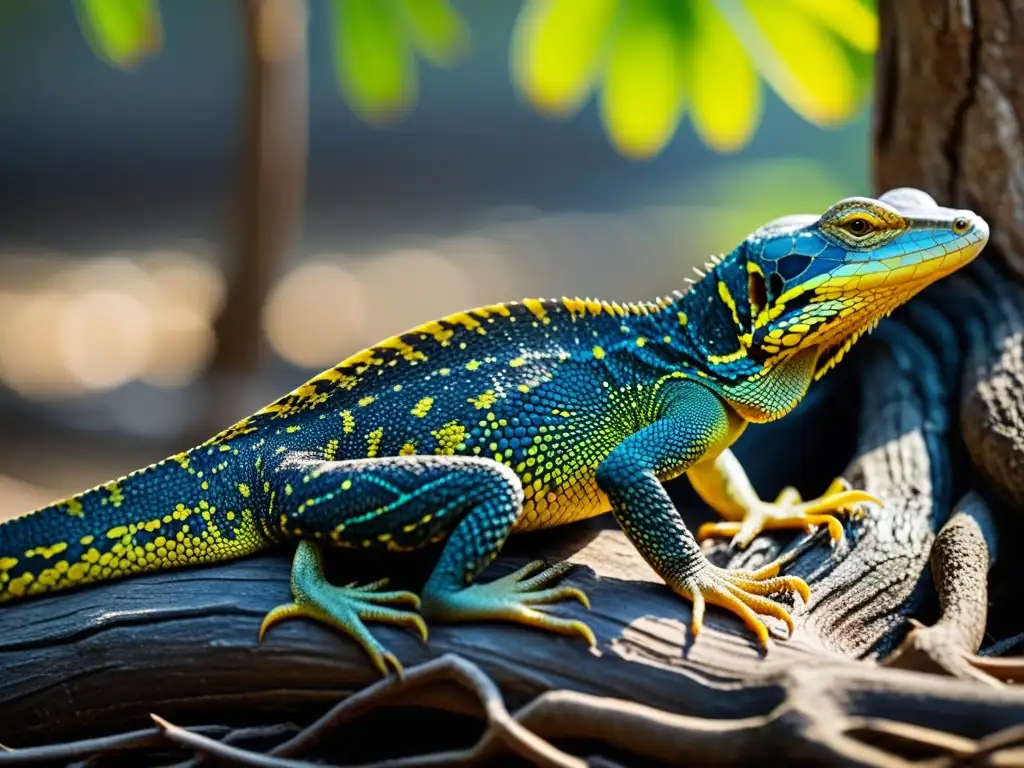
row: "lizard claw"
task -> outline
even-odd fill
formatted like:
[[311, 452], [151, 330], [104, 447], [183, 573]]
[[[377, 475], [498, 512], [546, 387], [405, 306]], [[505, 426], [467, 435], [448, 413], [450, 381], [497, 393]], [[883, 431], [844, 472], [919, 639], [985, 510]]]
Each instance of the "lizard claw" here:
[[513, 573], [485, 584], [475, 584], [461, 589], [449, 590], [433, 590], [429, 584], [424, 593], [423, 615], [447, 621], [503, 620], [515, 622], [585, 639], [591, 647], [596, 646], [596, 639], [591, 629], [584, 622], [562, 618], [546, 613], [542, 607], [568, 599], [576, 600], [586, 607], [591, 607], [585, 593], [573, 586], [548, 586], [572, 569], [571, 563], [561, 563], [544, 570], [544, 561], [534, 561]]
[[261, 624], [259, 635], [260, 643], [269, 628], [278, 622], [294, 618], [310, 618], [344, 632], [361, 645], [381, 673], [387, 676], [392, 668], [400, 678], [404, 672], [401, 662], [372, 635], [363, 622], [368, 620], [415, 628], [425, 643], [428, 637], [427, 626], [420, 615], [412, 611], [400, 610], [389, 606], [404, 605], [419, 608], [420, 600], [414, 593], [403, 591], [381, 591], [387, 584], [387, 579], [360, 586], [352, 584], [340, 588], [327, 582], [323, 574], [319, 553], [315, 546], [307, 542], [300, 542], [293, 565], [292, 576], [292, 589], [294, 602], [277, 606], [268, 613]]
[[801, 529], [811, 533], [817, 526], [827, 525], [832, 543], [836, 544], [844, 537], [843, 527], [838, 515], [851, 512], [860, 504], [869, 503], [881, 506], [883, 501], [864, 491], [852, 489], [842, 477], [835, 479], [820, 497], [803, 502], [798, 491], [791, 487], [784, 488], [773, 503], [764, 503], [747, 511], [742, 521], [726, 521], [704, 524], [698, 530], [696, 539], [701, 540], [715, 536], [732, 536], [732, 545], [740, 549], [746, 548], [763, 530]]
[[691, 631], [695, 638], [702, 630], [706, 606], [708, 603], [726, 608], [739, 616], [756, 635], [760, 645], [767, 646], [769, 635], [768, 627], [760, 617], [771, 616], [784, 622], [792, 636], [794, 624], [789, 612], [785, 607], [771, 600], [766, 596], [797, 591], [805, 602], [810, 598], [810, 591], [804, 579], [794, 576], [778, 576], [779, 566], [776, 562], [755, 571], [722, 569], [709, 563], [696, 573], [671, 586], [675, 592], [691, 600], [693, 604]]

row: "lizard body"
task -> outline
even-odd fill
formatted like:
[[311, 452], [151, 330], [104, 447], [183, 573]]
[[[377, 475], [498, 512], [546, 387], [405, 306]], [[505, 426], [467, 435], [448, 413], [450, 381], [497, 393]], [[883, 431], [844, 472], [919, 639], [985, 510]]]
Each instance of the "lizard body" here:
[[[243, 557], [284, 539], [299, 540], [291, 580], [295, 602], [272, 611], [261, 630], [288, 616], [309, 616], [345, 630], [364, 646], [380, 669], [399, 664], [365, 629], [363, 618], [405, 624], [426, 633], [420, 614], [392, 606], [418, 606], [429, 620], [503, 619], [594, 639], [587, 626], [530, 607], [585, 596], [575, 588], [550, 586], [564, 567], [537, 573], [540, 563], [489, 584], [473, 583], [512, 532], [551, 527], [612, 511], [627, 537], [673, 589], [694, 602], [693, 630], [699, 631], [707, 601], [732, 609], [766, 643], [768, 631], [758, 614], [790, 621], [787, 610], [765, 596], [808, 588], [798, 577], [780, 576], [777, 562], [755, 572], [725, 571], [708, 563], [660, 484], [686, 472], [702, 497], [726, 518], [698, 535], [730, 535], [743, 546], [764, 528], [802, 528], [827, 523], [836, 539], [843, 531], [834, 515], [856, 503], [876, 500], [837, 481], [821, 498], [805, 502], [790, 488], [773, 504], [760, 501], [729, 448], [749, 423], [780, 419], [800, 401], [813, 379], [825, 373], [863, 332], [921, 288], [972, 259], [987, 243], [988, 226], [972, 212], [935, 208], [925, 216], [866, 198], [848, 198], [819, 216], [780, 218], [751, 235], [689, 290], [651, 302], [622, 305], [590, 299], [528, 300], [484, 307], [432, 321], [356, 354], [198, 446], [122, 478], [0, 525], [0, 602], [148, 571]], [[341, 589], [325, 582], [320, 563], [322, 546], [400, 552], [443, 542], [440, 558], [420, 598], [408, 592], [381, 592], [382, 583]]]

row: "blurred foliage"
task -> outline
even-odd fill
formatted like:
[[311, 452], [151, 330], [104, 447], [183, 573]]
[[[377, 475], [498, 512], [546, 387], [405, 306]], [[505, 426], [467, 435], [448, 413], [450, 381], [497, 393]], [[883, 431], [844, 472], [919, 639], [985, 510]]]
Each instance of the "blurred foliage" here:
[[[671, 198], [678, 201], [682, 212], [674, 226], [675, 230], [670, 240], [687, 243], [687, 252], [691, 254], [719, 253], [727, 252], [750, 233], [751, 226], [766, 223], [780, 216], [804, 213], [817, 214], [838, 200], [851, 194], [870, 194], [870, 181], [865, 164], [861, 178], [847, 174], [837, 174], [833, 168], [807, 157], [789, 156], [752, 161], [748, 160], [724, 161], [688, 177]], [[785, 179], [786, 183], [780, 187], [778, 179]], [[765, 190], [773, 190], [773, 194], [765, 194]]]
[[337, 78], [347, 103], [360, 118], [372, 124], [387, 124], [406, 114], [415, 102], [417, 87], [415, 53], [437, 67], [452, 67], [469, 49], [469, 33], [462, 19], [446, 0], [331, 0], [331, 40]]
[[162, 28], [159, 11], [155, 0], [75, 0], [74, 5], [84, 37], [96, 55], [113, 65], [124, 69], [133, 68], [144, 58], [160, 49], [162, 41]]
[[[602, 122], [615, 149], [631, 158], [649, 158], [663, 150], [687, 112], [697, 134], [706, 145], [722, 154], [738, 151], [750, 141], [762, 117], [762, 81], [805, 120], [822, 127], [848, 120], [861, 106], [870, 84], [872, 55], [877, 44], [877, 21], [874, 0], [524, 0], [512, 34], [510, 63], [513, 82], [538, 112], [561, 119], [577, 114], [593, 93], [598, 93]], [[343, 97], [356, 114], [369, 124], [384, 125], [403, 118], [415, 104], [417, 93], [417, 56], [438, 67], [452, 67], [466, 56], [471, 45], [468, 27], [448, 0], [330, 0], [329, 31], [336, 73]], [[129, 67], [160, 47], [161, 34], [156, 0], [74, 0], [85, 36], [99, 56], [119, 67]]]
[[673, 135], [685, 110], [689, 108], [694, 129], [708, 146], [723, 153], [742, 149], [755, 131], [761, 115], [761, 77], [798, 115], [819, 126], [835, 124], [851, 117], [858, 110], [870, 80], [870, 60], [877, 43], [877, 20], [873, 5], [863, 0], [562, 0], [525, 0], [512, 39], [512, 69], [514, 82], [541, 113], [565, 117], [576, 113], [595, 89], [600, 92], [601, 115], [612, 143], [627, 156], [645, 158], [658, 153]]

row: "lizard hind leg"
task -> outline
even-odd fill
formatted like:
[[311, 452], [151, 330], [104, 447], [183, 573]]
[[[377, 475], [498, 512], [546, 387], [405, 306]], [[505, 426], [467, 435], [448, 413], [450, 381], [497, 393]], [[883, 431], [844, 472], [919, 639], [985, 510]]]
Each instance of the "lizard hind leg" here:
[[523, 493], [521, 482], [511, 469], [488, 458], [444, 455], [384, 457], [326, 462], [311, 456], [293, 455], [267, 474], [271, 489], [265, 525], [282, 537], [300, 539], [291, 575], [294, 602], [277, 608], [265, 618], [263, 631], [282, 619], [308, 617], [339, 629], [360, 643], [385, 675], [389, 664], [398, 671], [401, 665], [367, 631], [363, 621], [380, 621], [415, 628], [425, 637], [426, 629], [419, 615], [391, 607], [402, 604], [419, 609], [419, 599], [409, 592], [380, 592], [382, 585], [336, 587], [325, 580], [321, 564], [320, 543], [372, 551], [405, 552], [447, 539], [439, 561], [423, 592], [422, 617], [447, 621], [507, 620], [594, 639], [586, 625], [544, 613], [541, 607], [565, 599], [587, 600], [577, 589], [549, 586], [568, 569], [563, 564], [539, 573], [538, 563], [488, 584], [472, 584], [475, 577], [493, 561], [522, 511]]
[[585, 623], [549, 614], [543, 607], [566, 600], [575, 600], [589, 608], [589, 601], [581, 590], [571, 587], [553, 585], [572, 568], [564, 562], [545, 569], [543, 561], [534, 561], [515, 572], [487, 583], [474, 583], [475, 577], [493, 561], [522, 511], [523, 492], [520, 480], [510, 469], [496, 462], [484, 460], [475, 471], [477, 478], [471, 485], [471, 505], [468, 512], [454, 529], [423, 591], [423, 615], [430, 619], [455, 622], [484, 621], [492, 620], [513, 622], [585, 639], [591, 647], [597, 644], [593, 632]]
[[389, 664], [400, 677], [403, 673], [403, 667], [395, 656], [384, 648], [365, 626], [364, 621], [374, 621], [415, 628], [423, 640], [427, 641], [427, 626], [417, 613], [398, 609], [390, 606], [404, 605], [417, 609], [421, 601], [414, 593], [403, 591], [381, 591], [387, 585], [387, 579], [360, 586], [354, 584], [338, 587], [327, 582], [323, 569], [322, 554], [318, 545], [307, 541], [300, 541], [293, 560], [291, 585], [294, 601], [276, 607], [267, 614], [260, 627], [259, 638], [260, 642], [268, 628], [280, 621], [300, 617], [310, 618], [335, 628], [350, 636], [359, 643], [382, 674], [387, 675]]

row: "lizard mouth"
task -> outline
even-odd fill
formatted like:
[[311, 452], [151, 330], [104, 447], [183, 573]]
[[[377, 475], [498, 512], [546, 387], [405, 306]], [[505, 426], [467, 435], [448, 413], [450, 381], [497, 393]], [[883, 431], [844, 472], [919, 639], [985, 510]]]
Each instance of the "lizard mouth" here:
[[850, 334], [829, 340], [821, 345], [822, 351], [815, 372], [815, 380], [819, 378], [838, 364], [858, 340], [874, 331], [881, 321], [932, 283], [957, 271], [972, 261], [982, 250], [987, 242], [987, 230], [980, 230], [976, 239], [960, 248], [943, 255], [919, 262], [916, 269], [901, 268], [892, 272], [885, 288], [879, 287], [869, 293], [874, 293], [873, 302], [876, 308]]
[[937, 276], [929, 274], [928, 278], [894, 287], [889, 296], [877, 298], [877, 309], [860, 318], [855, 328], [848, 334], [839, 333], [821, 343], [821, 351], [814, 373], [815, 380], [819, 379], [838, 365], [854, 345], [862, 338], [871, 334], [882, 321], [910, 299], [936, 280]]
[[893, 286], [888, 297], [877, 297], [878, 309], [863, 319], [853, 331], [847, 335], [841, 335], [822, 344], [822, 351], [815, 372], [815, 379], [818, 379], [838, 364], [845, 356], [857, 341], [874, 331], [879, 323], [929, 285], [944, 276], [949, 274], [968, 262], [971, 258], [965, 258], [953, 267], [942, 267], [937, 265], [937, 269], [922, 277]]

